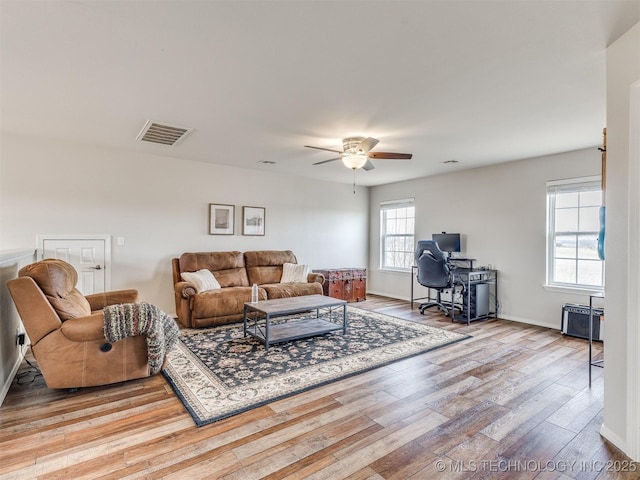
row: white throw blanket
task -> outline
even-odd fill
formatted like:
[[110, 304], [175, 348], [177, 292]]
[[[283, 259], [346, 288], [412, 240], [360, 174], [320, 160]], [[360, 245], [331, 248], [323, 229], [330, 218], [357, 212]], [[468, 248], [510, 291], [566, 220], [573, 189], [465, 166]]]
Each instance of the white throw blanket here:
[[179, 337], [179, 328], [171, 317], [154, 305], [142, 302], [138, 303], [119, 304], [104, 307], [104, 335], [110, 343], [129, 337], [146, 334], [148, 361], [151, 374], [157, 373], [161, 370], [166, 353], [176, 345]]

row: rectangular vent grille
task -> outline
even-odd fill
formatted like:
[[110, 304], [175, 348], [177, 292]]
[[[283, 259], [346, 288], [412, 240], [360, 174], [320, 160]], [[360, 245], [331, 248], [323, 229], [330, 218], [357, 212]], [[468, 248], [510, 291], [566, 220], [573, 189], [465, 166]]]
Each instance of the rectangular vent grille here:
[[148, 121], [137, 136], [138, 140], [172, 146], [178, 143], [190, 133], [194, 130], [191, 129]]

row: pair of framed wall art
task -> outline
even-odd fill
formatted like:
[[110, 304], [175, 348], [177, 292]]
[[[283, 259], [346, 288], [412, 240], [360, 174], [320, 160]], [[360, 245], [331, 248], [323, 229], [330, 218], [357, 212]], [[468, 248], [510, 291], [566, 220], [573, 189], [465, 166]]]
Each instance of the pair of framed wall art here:
[[[209, 234], [214, 235], [234, 235], [235, 229], [235, 206], [222, 204], [209, 204]], [[242, 235], [265, 236], [265, 207], [242, 206]]]

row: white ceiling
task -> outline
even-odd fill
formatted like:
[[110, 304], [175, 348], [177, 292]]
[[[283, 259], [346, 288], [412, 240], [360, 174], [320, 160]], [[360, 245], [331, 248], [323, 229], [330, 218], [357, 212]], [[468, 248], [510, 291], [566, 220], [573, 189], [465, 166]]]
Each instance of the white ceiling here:
[[[333, 157], [332, 153], [306, 149], [304, 145], [338, 148], [345, 136], [373, 136], [381, 141], [373, 150], [414, 153], [413, 161], [374, 161], [375, 171], [357, 171], [356, 182], [361, 185], [373, 185], [598, 145], [605, 125], [605, 47], [640, 20], [640, 0], [377, 1], [36, 1], [0, 0], [1, 129], [7, 132], [68, 140], [128, 150], [350, 183], [354, 177], [339, 161], [314, 167], [312, 163]], [[147, 119], [196, 129], [178, 146], [168, 147], [135, 140]], [[459, 164], [443, 164], [455, 158]]]

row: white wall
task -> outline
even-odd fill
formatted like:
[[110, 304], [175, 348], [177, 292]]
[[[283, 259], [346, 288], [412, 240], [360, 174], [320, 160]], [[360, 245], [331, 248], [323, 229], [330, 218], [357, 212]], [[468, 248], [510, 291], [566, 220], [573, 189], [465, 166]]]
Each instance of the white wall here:
[[[2, 137], [1, 151], [0, 220], [3, 227], [3, 249], [35, 247], [37, 234], [109, 234], [113, 235], [112, 256], [112, 288], [138, 288], [142, 300], [151, 302], [170, 313], [175, 312], [170, 265], [171, 258], [187, 251], [291, 249], [300, 261], [316, 268], [347, 266], [367, 266], [368, 198], [367, 188], [359, 187], [355, 196], [351, 185], [323, 182], [269, 173], [266, 165], [263, 172], [153, 155], [145, 155], [90, 146], [6, 135]], [[208, 203], [236, 204], [236, 234], [232, 236], [208, 235]], [[266, 207], [266, 236], [241, 236], [241, 210], [242, 205]], [[125, 236], [125, 246], [115, 245], [115, 236]]]
[[[543, 287], [546, 277], [546, 182], [550, 180], [601, 174], [601, 156], [596, 147], [588, 149], [512, 162], [450, 174], [423, 178], [370, 188], [370, 224], [369, 291], [402, 298], [410, 298], [410, 275], [379, 270], [379, 206], [382, 201], [414, 197], [416, 206], [416, 239], [431, 239], [431, 234], [443, 231], [462, 234], [462, 255], [478, 261], [473, 265], [492, 265], [498, 272], [499, 317], [555, 328], [560, 328], [562, 303], [588, 303], [588, 296], [547, 291]], [[594, 137], [594, 144], [602, 139]]]
[[[639, 300], [640, 288], [639, 228], [640, 222], [640, 160], [638, 154], [640, 139], [640, 123], [637, 119], [640, 114], [640, 30], [640, 23], [636, 25], [607, 49], [607, 153], [606, 200], [607, 208], [606, 231], [606, 302], [605, 389], [605, 408], [602, 434], [636, 461], [640, 461], [640, 365], [638, 349], [640, 342], [640, 330], [638, 324], [640, 316]], [[632, 114], [636, 119], [631, 132], [630, 118]], [[635, 104], [631, 109], [632, 91]]]
[[36, 249], [32, 248], [28, 250], [5, 252], [0, 252], [0, 405], [1, 405], [9, 389], [22, 360], [24, 347], [18, 345], [16, 336], [18, 332], [23, 333], [24, 329], [21, 324], [17, 311], [6, 286], [6, 282], [16, 277], [20, 268], [34, 261]]

